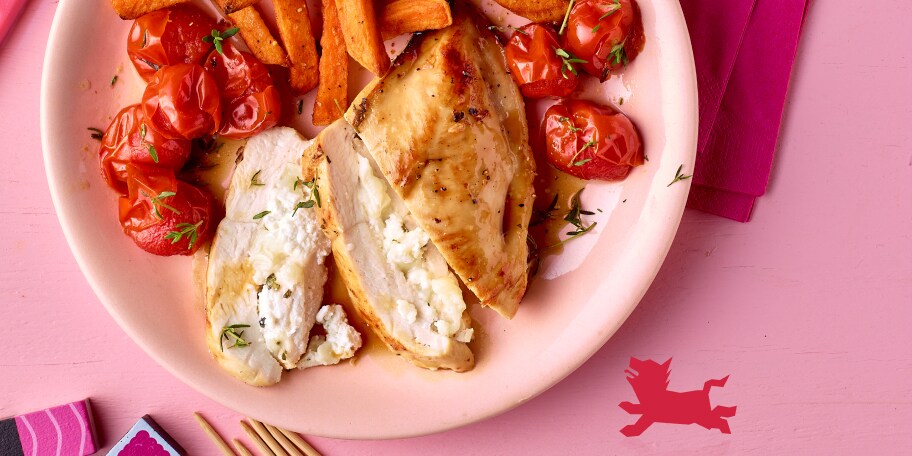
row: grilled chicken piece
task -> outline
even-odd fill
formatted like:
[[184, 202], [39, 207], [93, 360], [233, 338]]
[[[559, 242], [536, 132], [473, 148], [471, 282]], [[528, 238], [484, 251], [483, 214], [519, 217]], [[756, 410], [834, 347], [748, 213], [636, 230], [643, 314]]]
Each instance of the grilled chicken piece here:
[[[274, 128], [259, 134], [249, 140], [231, 180], [226, 200], [226, 216], [219, 226], [211, 249], [207, 274], [207, 340], [210, 351], [223, 368], [247, 383], [258, 386], [274, 384], [279, 381], [283, 370], [297, 367], [308, 351], [312, 352], [305, 365], [333, 363], [325, 348], [321, 357], [314, 357], [328, 337], [309, 335], [319, 312], [337, 314], [342, 309], [327, 305], [325, 311], [320, 308], [327, 271], [324, 262], [329, 252], [329, 242], [320, 229], [314, 211], [298, 205], [311, 199], [311, 189], [301, 179], [301, 154], [310, 143], [291, 128]], [[342, 341], [328, 348], [341, 352], [336, 358], [350, 355], [361, 344], [360, 335], [353, 336], [334, 318]]]
[[426, 233], [415, 222], [398, 196], [380, 174], [356, 133], [342, 118], [325, 129], [305, 154], [305, 179], [310, 179], [308, 161], [315, 163], [316, 183], [321, 199], [318, 211], [323, 229], [332, 242], [333, 257], [354, 302], [365, 321], [390, 349], [421, 368], [469, 371], [474, 365], [474, 357], [467, 345], [473, 335], [459, 283]]
[[514, 316], [527, 285], [527, 234], [534, 196], [533, 182], [535, 166], [529, 143], [523, 97], [506, 69], [503, 51], [476, 11], [458, 3], [454, 7], [454, 19], [451, 27], [414, 37], [387, 75], [370, 83], [357, 97], [344, 116], [363, 140], [385, 177], [403, 200], [418, 224], [430, 237], [450, 266], [482, 303], [508, 318]]

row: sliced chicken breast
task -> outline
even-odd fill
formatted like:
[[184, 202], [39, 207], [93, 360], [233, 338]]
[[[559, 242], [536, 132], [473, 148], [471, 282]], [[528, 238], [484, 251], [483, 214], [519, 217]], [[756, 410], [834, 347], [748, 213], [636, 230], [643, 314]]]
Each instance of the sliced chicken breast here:
[[421, 368], [469, 371], [474, 365], [474, 357], [467, 344], [473, 338], [471, 323], [457, 278], [450, 272], [445, 261], [426, 233], [415, 221], [402, 201], [383, 177], [353, 129], [341, 119], [325, 129], [306, 153], [305, 161], [315, 163], [316, 186], [322, 198], [318, 211], [324, 231], [331, 240], [334, 259], [359, 312], [366, 322], [391, 350]]
[[485, 304], [509, 319], [514, 315], [526, 290], [528, 252], [527, 237], [534, 196], [535, 163], [530, 149], [523, 97], [506, 69], [503, 51], [477, 12], [458, 1], [453, 8], [454, 18], [451, 27], [415, 36], [387, 75], [372, 82], [358, 96], [344, 116], [363, 140], [383, 175], [404, 202], [418, 224], [470, 290]]
[[[322, 341], [308, 337], [319, 313], [327, 274], [325, 259], [330, 250], [329, 242], [320, 229], [315, 212], [306, 206], [313, 204], [312, 185], [301, 179], [301, 155], [309, 143], [291, 128], [273, 128], [249, 139], [231, 180], [226, 199], [226, 216], [219, 226], [211, 249], [207, 274], [207, 337], [210, 350], [221, 365], [238, 378], [253, 385], [268, 385], [278, 382], [283, 370], [298, 367], [312, 341], [315, 349]], [[352, 355], [361, 342], [359, 337], [347, 337], [348, 347], [338, 344], [342, 352], [334, 359]], [[347, 325], [343, 318], [332, 320], [338, 326]], [[326, 311], [335, 314], [342, 311], [333, 307]]]

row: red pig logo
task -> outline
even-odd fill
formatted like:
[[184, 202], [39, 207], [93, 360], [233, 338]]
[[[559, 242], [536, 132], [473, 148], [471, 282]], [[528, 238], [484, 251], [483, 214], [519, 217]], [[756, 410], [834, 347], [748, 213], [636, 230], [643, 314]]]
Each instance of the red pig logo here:
[[640, 414], [641, 416], [635, 423], [624, 427], [620, 431], [626, 436], [638, 436], [654, 423], [689, 424], [697, 424], [707, 429], [718, 429], [727, 435], [731, 432], [726, 418], [735, 416], [736, 407], [717, 406], [713, 408], [710, 403], [709, 394], [711, 387], [723, 387], [728, 379], [728, 375], [721, 379], [706, 381], [702, 390], [680, 392], [668, 391], [671, 357], [661, 365], [651, 360], [642, 361], [631, 357], [629, 368], [625, 370], [627, 380], [631, 385], [640, 403], [636, 404], [625, 401], [618, 405], [629, 414]]

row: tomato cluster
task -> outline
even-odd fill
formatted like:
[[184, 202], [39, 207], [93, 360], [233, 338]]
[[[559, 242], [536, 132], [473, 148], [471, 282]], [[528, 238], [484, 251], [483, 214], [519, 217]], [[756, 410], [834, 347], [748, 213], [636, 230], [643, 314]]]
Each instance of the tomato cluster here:
[[124, 231], [140, 248], [158, 255], [191, 254], [207, 241], [213, 229], [213, 199], [208, 192], [176, 178], [191, 154], [193, 140], [218, 135], [233, 139], [244, 139], [278, 124], [281, 112], [280, 97], [268, 68], [251, 54], [235, 49], [228, 40], [238, 29], [219, 31], [217, 22], [199, 9], [189, 4], [182, 4], [142, 16], [134, 22], [127, 40], [127, 53], [139, 75], [148, 82], [140, 103], [126, 107], [117, 114], [103, 135], [99, 154], [103, 176], [109, 185], [119, 193], [119, 220]]
[[[505, 53], [510, 71], [524, 96], [531, 98], [566, 98], [576, 90], [583, 73], [605, 80], [621, 71], [639, 55], [645, 43], [641, 16], [635, 0], [580, 0], [572, 2], [562, 24], [532, 23], [516, 29], [505, 46]], [[634, 124], [623, 114], [613, 108], [579, 100], [561, 101], [548, 110], [543, 121], [541, 144], [550, 163], [562, 171], [583, 179], [617, 180], [625, 178], [632, 168], [643, 164], [644, 154], [639, 134]]]

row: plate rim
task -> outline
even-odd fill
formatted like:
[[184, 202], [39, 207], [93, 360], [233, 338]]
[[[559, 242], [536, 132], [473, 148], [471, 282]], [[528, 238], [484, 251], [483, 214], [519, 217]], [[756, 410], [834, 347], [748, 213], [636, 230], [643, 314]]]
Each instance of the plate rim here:
[[[207, 398], [241, 413], [228, 399], [208, 392], [195, 382], [192, 375], [167, 359], [166, 354], [147, 348], [137, 330], [125, 322], [112, 297], [107, 294], [98, 277], [91, 272], [84, 255], [80, 250], [72, 226], [74, 222], [63, 208], [59, 176], [53, 169], [54, 155], [49, 134], [50, 124], [51, 100], [48, 95], [52, 82], [52, 68], [56, 68], [54, 44], [59, 42], [67, 11], [76, 2], [68, 0], [61, 0], [56, 9], [48, 37], [43, 63], [40, 88], [40, 128], [43, 164], [54, 209], [68, 246], [80, 269], [96, 296], [120, 328], [149, 356], [169, 373]], [[545, 375], [534, 390], [513, 401], [502, 401], [482, 412], [447, 423], [432, 424], [415, 431], [392, 433], [367, 432], [363, 433], [310, 433], [327, 437], [363, 440], [407, 438], [439, 433], [482, 421], [507, 412], [542, 394], [574, 372], [604, 346], [639, 304], [665, 260], [678, 230], [692, 183], [690, 178], [674, 192], [668, 193], [665, 214], [671, 217], [668, 223], [662, 224], [661, 231], [663, 242], [653, 246], [656, 261], [651, 270], [637, 276], [642, 284], [627, 306], [617, 309], [620, 317], [613, 319], [613, 324], [593, 339], [554, 375]], [[691, 113], [686, 118], [691, 120], [691, 128], [682, 130], [687, 136], [683, 149], [689, 152], [684, 164], [692, 169], [696, 156], [698, 124], [697, 77], [688, 28], [680, 4], [674, 4], [668, 8], [677, 16], [675, 23], [682, 25], [674, 39], [673, 48], [664, 50], [678, 56], [685, 68], [679, 72], [688, 78], [679, 82], [682, 96], [690, 96], [687, 102], [691, 107]], [[597, 296], [601, 287], [591, 295]]]

